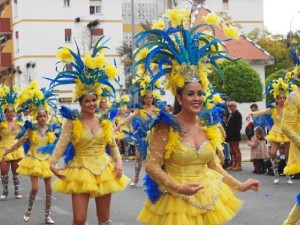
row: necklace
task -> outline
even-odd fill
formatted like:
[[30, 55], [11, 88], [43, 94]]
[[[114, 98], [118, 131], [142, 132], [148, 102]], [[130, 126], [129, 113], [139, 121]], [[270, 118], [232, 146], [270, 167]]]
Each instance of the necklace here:
[[47, 127], [38, 127], [37, 131], [38, 129], [38, 134], [41, 136], [45, 136], [45, 135], [47, 131]]
[[178, 122], [179, 122], [180, 126], [182, 129], [181, 133], [183, 134], [181, 135], [187, 135], [193, 128], [197, 128], [197, 130], [200, 126], [199, 121], [197, 121], [194, 123], [186, 123], [188, 122], [178, 120], [178, 116], [177, 118]]

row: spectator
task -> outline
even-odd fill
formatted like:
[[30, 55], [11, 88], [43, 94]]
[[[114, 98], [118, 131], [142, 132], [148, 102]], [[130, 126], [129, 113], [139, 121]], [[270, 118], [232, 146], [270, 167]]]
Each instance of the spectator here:
[[231, 101], [228, 105], [229, 109], [231, 113], [229, 117], [226, 129], [226, 140], [229, 144], [231, 157], [232, 161], [232, 165], [226, 169], [236, 171], [240, 171], [242, 170], [241, 161], [242, 155], [241, 157], [241, 152], [239, 147], [239, 143], [241, 140], [241, 135], [240, 131], [242, 127], [242, 116], [240, 112], [239, 112], [237, 108], [237, 104], [235, 101]]

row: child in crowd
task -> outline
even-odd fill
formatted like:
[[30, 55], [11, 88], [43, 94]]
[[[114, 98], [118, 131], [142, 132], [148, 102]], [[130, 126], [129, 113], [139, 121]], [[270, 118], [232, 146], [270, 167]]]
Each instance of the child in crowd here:
[[271, 146], [269, 145], [267, 149], [268, 155], [267, 154], [267, 159], [264, 160], [265, 173], [266, 175], [270, 175], [274, 176], [273, 167], [272, 169], [272, 164], [270, 156], [271, 152]]
[[[277, 153], [278, 169], [278, 173], [281, 175], [283, 175], [283, 171], [285, 167], [287, 164], [286, 159], [286, 155], [285, 148], [284, 144], [281, 144], [279, 148]], [[289, 175], [285, 176], [287, 177], [287, 182], [288, 184], [292, 184], [293, 183], [291, 179], [291, 176]]]
[[265, 172], [264, 163], [264, 159], [267, 159], [267, 149], [265, 140], [265, 136], [263, 131], [261, 127], [256, 127], [254, 131], [254, 135], [252, 136], [251, 141], [247, 141], [248, 146], [251, 147], [251, 159], [253, 163], [254, 169], [252, 172], [255, 174], [261, 174]]
[[278, 171], [281, 176], [283, 173], [284, 168], [286, 165], [286, 159], [285, 150], [285, 146], [281, 144], [277, 153], [278, 167]]

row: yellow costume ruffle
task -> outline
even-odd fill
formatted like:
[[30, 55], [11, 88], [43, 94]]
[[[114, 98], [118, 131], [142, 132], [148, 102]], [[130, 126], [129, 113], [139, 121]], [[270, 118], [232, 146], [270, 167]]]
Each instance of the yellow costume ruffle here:
[[50, 160], [49, 156], [47, 160], [40, 160], [31, 156], [28, 155], [18, 163], [19, 166], [17, 170], [17, 173], [27, 176], [36, 176], [43, 179], [51, 177], [54, 175], [50, 169]]
[[268, 134], [268, 135], [264, 138], [270, 142], [280, 143], [282, 142], [286, 143], [284, 142], [290, 142], [289, 138], [285, 135], [282, 133], [270, 130]]
[[[215, 148], [221, 143], [223, 136], [217, 127], [202, 128], [206, 133], [208, 140], [204, 141], [201, 146], [197, 148], [190, 144], [182, 141], [180, 134], [171, 127], [170, 129], [165, 124], [159, 124], [156, 128], [152, 130], [149, 139], [149, 145], [146, 166], [146, 170], [153, 180], [155, 180], [162, 194], [155, 203], [146, 200], [144, 207], [137, 219], [144, 224], [151, 225], [217, 225], [222, 224], [232, 219], [241, 208], [242, 203], [235, 195], [235, 190], [239, 190], [240, 182], [235, 179], [225, 172], [216, 160]], [[203, 188], [193, 195], [190, 196], [177, 193], [179, 188], [188, 183], [200, 184]]]
[[[64, 168], [59, 172], [66, 176], [66, 180], [56, 179], [53, 183], [53, 189], [57, 192], [68, 194], [88, 194], [92, 197], [98, 197], [106, 194], [118, 192], [124, 190], [130, 181], [128, 177], [123, 174], [120, 180], [116, 178], [115, 166], [110, 156], [106, 152], [107, 145], [114, 159], [121, 159], [120, 154], [113, 136], [110, 131], [112, 131], [111, 122], [107, 121], [102, 121], [99, 130], [93, 134], [89, 131], [87, 127], [82, 126], [81, 132], [74, 132], [76, 128], [83, 124], [79, 119], [74, 125], [74, 121], [67, 121], [64, 126], [61, 136], [52, 155], [52, 160], [56, 161], [61, 157], [72, 136], [74, 149], [74, 157], [68, 161]], [[76, 134], [77, 139], [74, 138]]]
[[[1, 131], [1, 137], [0, 146], [4, 148], [0, 148], [0, 163], [2, 160], [2, 156], [5, 152], [5, 149], [10, 149], [18, 140], [14, 138], [18, 135], [18, 134], [20, 131], [20, 129], [16, 129], [15, 131], [8, 130], [7, 128], [2, 128]], [[23, 158], [24, 158], [24, 152], [23, 147], [21, 147], [16, 150], [6, 155], [5, 161], [8, 161], [19, 160]]]
[[[20, 159], [24, 158], [24, 152], [23, 148], [19, 148], [19, 149], [6, 155], [5, 160], [6, 161], [20, 160]], [[2, 160], [2, 156], [5, 152], [5, 150], [4, 149], [0, 149], [0, 163]]]
[[56, 179], [53, 184], [53, 189], [57, 192], [68, 194], [72, 194], [89, 193], [91, 197], [97, 197], [102, 196], [106, 194], [118, 192], [124, 190], [130, 181], [130, 178], [124, 175], [119, 179], [116, 178], [116, 173], [112, 170], [114, 170], [114, 166], [111, 162], [104, 170], [100, 175], [96, 175], [91, 172], [85, 168], [68, 168], [61, 170], [61, 174], [66, 175], [68, 179], [64, 181], [60, 179]]
[[196, 207], [190, 203], [180, 198], [176, 197], [169, 193], [163, 194], [155, 204], [153, 204], [148, 200], [145, 201], [144, 207], [137, 219], [141, 222], [145, 224], [152, 225], [189, 225], [217, 225], [222, 224], [232, 219], [240, 209], [242, 204], [233, 194], [232, 190], [226, 184], [222, 184], [219, 197], [216, 201], [213, 207], [209, 210], [203, 209]]
[[31, 142], [30, 143], [30, 147], [27, 154], [25, 158], [18, 162], [18, 166], [17, 173], [27, 176], [36, 176], [43, 179], [51, 177], [54, 175], [50, 169], [50, 155], [38, 152], [38, 149], [54, 141], [53, 136], [55, 135], [51, 132], [47, 132], [48, 135], [40, 136], [36, 130], [28, 129], [22, 137], [16, 144], [11, 147], [12, 152], [13, 152], [27, 141]]

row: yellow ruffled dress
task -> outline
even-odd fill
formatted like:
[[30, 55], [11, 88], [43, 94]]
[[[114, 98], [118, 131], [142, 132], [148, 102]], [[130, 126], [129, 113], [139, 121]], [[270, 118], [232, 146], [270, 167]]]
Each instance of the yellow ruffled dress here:
[[284, 111], [281, 124], [281, 128], [284, 133], [289, 137], [291, 141], [290, 143], [289, 156], [288, 160], [287, 165], [284, 169], [284, 173], [287, 174], [295, 174], [300, 173], [300, 90], [298, 87], [298, 89], [290, 93], [290, 95], [288, 96], [284, 106]]
[[[1, 140], [0, 141], [0, 163], [2, 159], [2, 156], [5, 152], [6, 149], [10, 149], [18, 140], [16, 138], [20, 131], [20, 128], [17, 129], [13, 131], [7, 128], [2, 128], [0, 131]], [[16, 150], [6, 155], [6, 156], [5, 160], [8, 161], [18, 160], [24, 158], [24, 152], [23, 147], [21, 147]]]
[[48, 154], [39, 153], [37, 150], [42, 147], [54, 141], [54, 134], [51, 132], [47, 132], [44, 136], [40, 136], [36, 130], [28, 129], [20, 140], [16, 144], [11, 147], [11, 151], [14, 151], [21, 147], [28, 139], [30, 143], [30, 148], [24, 158], [18, 162], [18, 166], [17, 173], [27, 176], [36, 176], [43, 179], [52, 177], [54, 175], [50, 169], [50, 155]]
[[[116, 173], [114, 170], [115, 165], [111, 157], [106, 153], [105, 148], [108, 144], [106, 140], [107, 136], [105, 134], [103, 126], [100, 126], [99, 130], [93, 135], [80, 121], [79, 123], [80, 129], [78, 130], [74, 127], [72, 121], [68, 120], [64, 125], [62, 133], [54, 151], [51, 159], [57, 162], [65, 150], [68, 143], [72, 141], [75, 150], [73, 159], [68, 162], [60, 172], [67, 177], [66, 180], [56, 179], [53, 184], [53, 189], [57, 192], [68, 194], [75, 194], [88, 193], [92, 197], [98, 197], [107, 194], [123, 191], [130, 181], [130, 179], [125, 174], [119, 179], [116, 178]], [[109, 137], [110, 141], [109, 148], [114, 158], [117, 157], [121, 157], [119, 151], [113, 137]], [[80, 135], [79, 141], [75, 141], [76, 138], [71, 134]], [[74, 133], [73, 129], [78, 131]]]
[[278, 111], [276, 107], [274, 108], [268, 108], [265, 110], [253, 112], [251, 114], [252, 117], [259, 116], [269, 114], [271, 114], [273, 119], [274, 123], [271, 129], [268, 134], [268, 135], [264, 138], [270, 142], [280, 143], [284, 142], [290, 142], [289, 138], [282, 132], [281, 128], [281, 124], [282, 116], [281, 117], [278, 113]]
[[[225, 172], [215, 160], [215, 150], [213, 141], [205, 141], [199, 149], [197, 149], [188, 143], [178, 142], [178, 137], [168, 135], [165, 131], [166, 129], [162, 128], [153, 135], [150, 139], [147, 158], [146, 171], [158, 185], [162, 193], [159, 199], [154, 203], [147, 199], [141, 212], [138, 217], [138, 221], [144, 224], [151, 225], [215, 225], [222, 224], [232, 219], [239, 210], [242, 204], [240, 200], [234, 195], [234, 191], [239, 187], [240, 183]], [[204, 188], [200, 190], [195, 194], [190, 196], [177, 193], [181, 185], [192, 182], [201, 184]], [[167, 148], [172, 147], [171, 153]], [[173, 142], [170, 147], [170, 142]]]
[[121, 124], [122, 124], [120, 127], [119, 131], [116, 135], [116, 138], [119, 140], [123, 140], [126, 135], [124, 132], [125, 131], [129, 132], [131, 130], [129, 126], [130, 125], [123, 125], [122, 123], [125, 119], [125, 116], [124, 118], [118, 117], [116, 117], [115, 121], [116, 125]]

